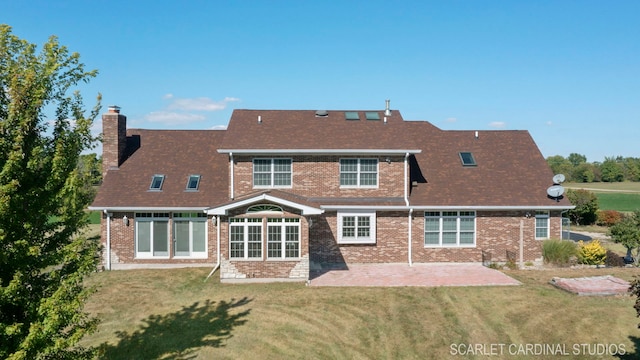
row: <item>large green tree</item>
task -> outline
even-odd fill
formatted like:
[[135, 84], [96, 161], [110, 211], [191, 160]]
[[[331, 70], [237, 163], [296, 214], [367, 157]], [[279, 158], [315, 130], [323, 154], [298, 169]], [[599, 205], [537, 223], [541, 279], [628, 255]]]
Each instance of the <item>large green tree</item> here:
[[0, 25], [0, 359], [75, 359], [90, 356], [90, 350], [76, 346], [82, 336], [95, 329], [96, 321], [83, 311], [83, 304], [93, 290], [83, 286], [83, 281], [90, 272], [95, 271], [98, 246], [95, 241], [88, 241], [82, 237], [82, 229], [87, 222], [85, 209], [90, 199], [86, 184], [87, 179], [78, 171], [78, 159], [81, 152], [92, 147], [95, 140], [89, 131], [93, 121], [99, 112], [100, 99], [87, 117], [77, 86], [95, 76], [97, 71], [86, 71], [77, 53], [71, 53], [52, 36], [38, 51], [37, 46], [15, 36], [8, 25]]
[[621, 220], [609, 228], [609, 234], [613, 242], [621, 244], [628, 250], [625, 258], [629, 261], [632, 257], [632, 250], [636, 248], [636, 262], [638, 262], [638, 251], [640, 247], [640, 210], [636, 210], [635, 212], [627, 215]]

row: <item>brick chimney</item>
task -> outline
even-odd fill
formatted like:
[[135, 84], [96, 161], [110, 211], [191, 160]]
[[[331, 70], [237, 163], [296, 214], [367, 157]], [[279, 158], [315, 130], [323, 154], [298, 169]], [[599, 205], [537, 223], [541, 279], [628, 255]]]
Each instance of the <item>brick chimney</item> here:
[[120, 114], [120, 108], [117, 106], [109, 106], [108, 112], [102, 115], [103, 133], [102, 175], [105, 177], [108, 170], [113, 169], [117, 169], [121, 164], [124, 159], [126, 148], [126, 116]]

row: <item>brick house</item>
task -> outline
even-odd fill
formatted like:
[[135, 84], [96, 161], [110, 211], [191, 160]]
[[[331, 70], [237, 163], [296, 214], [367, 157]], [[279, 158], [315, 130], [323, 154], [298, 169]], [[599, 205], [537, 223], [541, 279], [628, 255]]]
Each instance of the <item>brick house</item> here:
[[356, 263], [395, 263], [507, 261], [516, 257], [525, 261], [541, 260], [541, 239], [561, 238], [563, 212], [574, 207], [565, 199], [552, 199], [546, 194], [554, 176], [528, 131], [444, 131], [425, 121], [404, 121], [399, 111], [388, 109], [382, 110], [354, 111], [272, 110], [234, 110], [226, 130], [143, 130], [126, 128], [126, 117], [114, 106], [103, 117], [103, 183], [90, 209], [102, 211], [103, 264], [106, 269], [157, 267], [207, 266], [220, 270], [221, 280], [254, 279], [305, 281], [317, 270]]

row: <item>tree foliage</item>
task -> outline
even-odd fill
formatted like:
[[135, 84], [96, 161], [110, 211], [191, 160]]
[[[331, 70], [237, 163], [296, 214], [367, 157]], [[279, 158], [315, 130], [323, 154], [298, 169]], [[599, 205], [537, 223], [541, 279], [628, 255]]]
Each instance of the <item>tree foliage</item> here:
[[92, 147], [95, 140], [89, 129], [100, 108], [100, 98], [88, 117], [84, 115], [83, 101], [78, 91], [70, 93], [79, 83], [87, 81], [96, 75], [96, 71], [85, 71], [77, 53], [69, 53], [66, 47], [59, 45], [56, 37], [51, 37], [38, 52], [37, 46], [13, 35], [9, 26], [0, 24], [0, 359], [76, 359], [91, 355], [88, 349], [82, 349], [76, 345], [83, 335], [95, 329], [96, 321], [83, 312], [83, 304], [93, 290], [83, 287], [84, 276], [96, 269], [97, 242], [83, 239], [81, 230], [87, 222], [85, 210], [90, 198], [86, 185], [87, 180], [77, 168], [79, 153]]
[[627, 215], [609, 228], [609, 234], [612, 240], [613, 241], [622, 245], [627, 249], [627, 257], [631, 258], [633, 249], [636, 249], [636, 259], [638, 258], [637, 254], [640, 247], [640, 210], [638, 210], [633, 213]]
[[599, 206], [597, 196], [592, 192], [582, 189], [567, 189], [567, 196], [569, 200], [575, 207], [575, 208], [569, 211], [568, 215], [572, 222], [579, 225], [590, 225], [595, 223], [597, 219], [597, 213]]
[[557, 174], [561, 173], [565, 175], [567, 181], [587, 183], [594, 182], [602, 182], [640, 181], [640, 158], [628, 157], [605, 157], [604, 162], [587, 162], [586, 156], [576, 153], [572, 153], [566, 158], [560, 155], [549, 156], [546, 160], [553, 172]]

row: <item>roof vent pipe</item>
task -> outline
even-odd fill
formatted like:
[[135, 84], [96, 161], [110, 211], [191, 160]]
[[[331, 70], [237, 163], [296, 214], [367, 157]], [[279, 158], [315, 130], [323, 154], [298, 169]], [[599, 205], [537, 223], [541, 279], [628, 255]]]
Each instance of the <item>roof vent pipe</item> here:
[[479, 132], [477, 131], [475, 131], [475, 138], [478, 139], [479, 137]]
[[388, 98], [386, 101], [385, 99], [386, 107], [385, 105], [385, 110], [384, 114], [387, 116], [390, 116], [391, 114], [390, 105], [390, 101]]
[[262, 120], [260, 114], [258, 117], [258, 123], [262, 123]]

